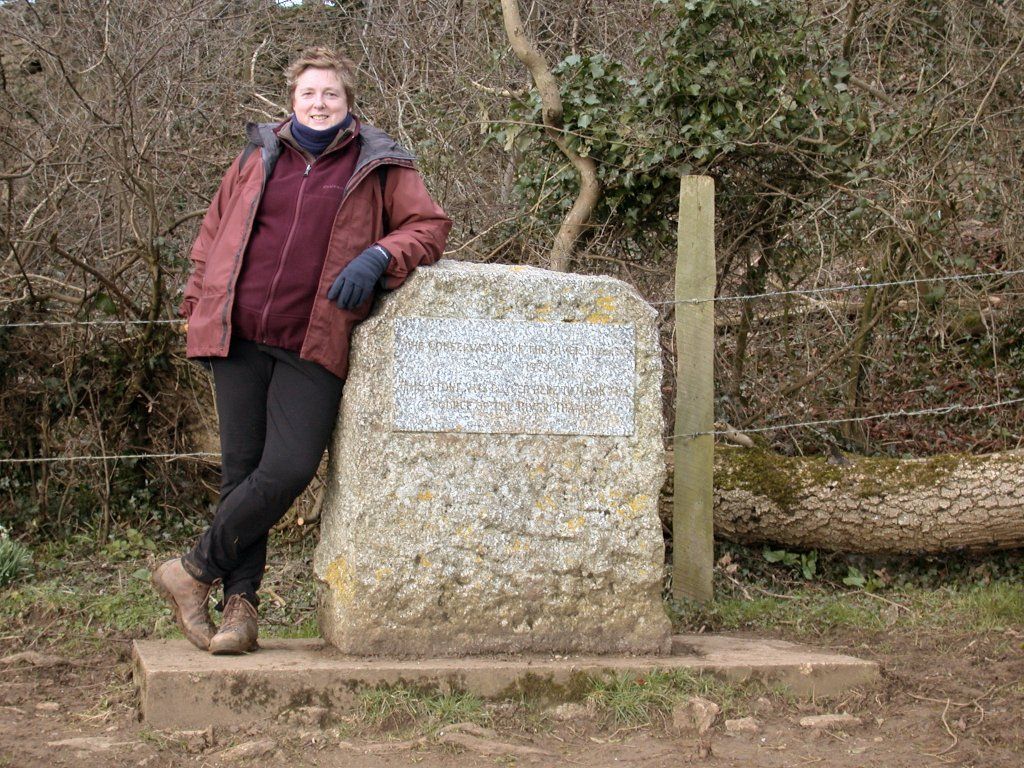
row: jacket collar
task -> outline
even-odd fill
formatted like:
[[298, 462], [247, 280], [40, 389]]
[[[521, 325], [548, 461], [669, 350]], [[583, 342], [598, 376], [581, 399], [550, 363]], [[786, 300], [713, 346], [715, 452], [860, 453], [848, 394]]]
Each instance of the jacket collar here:
[[[367, 165], [380, 162], [396, 162], [403, 165], [415, 164], [416, 156], [402, 147], [385, 132], [371, 125], [357, 121], [357, 139], [359, 150], [354, 175]], [[290, 121], [286, 120], [274, 123], [246, 123], [246, 139], [254, 145], [263, 149], [275, 158], [280, 149], [278, 132]]]
[[385, 132], [368, 124], [363, 124], [360, 131], [359, 138], [360, 150], [354, 173], [358, 172], [360, 168], [370, 163], [383, 160], [395, 160], [407, 163], [414, 163], [416, 158], [413, 154], [401, 146]]

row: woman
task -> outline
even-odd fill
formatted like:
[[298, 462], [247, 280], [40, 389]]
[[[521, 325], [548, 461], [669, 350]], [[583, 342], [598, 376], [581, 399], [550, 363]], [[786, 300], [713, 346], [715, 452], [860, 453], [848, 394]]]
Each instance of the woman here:
[[[247, 146], [227, 172], [209, 208], [191, 253], [193, 268], [179, 313], [187, 319], [187, 355], [207, 363], [214, 376], [222, 455], [221, 494], [214, 520], [189, 553], [161, 564], [152, 574], [156, 588], [170, 603], [179, 626], [193, 645], [216, 654], [248, 652], [257, 649], [257, 593], [265, 566], [268, 533], [314, 476], [337, 417], [353, 327], [369, 314], [377, 287], [395, 289], [418, 265], [434, 263], [441, 255], [451, 222], [430, 197], [410, 155], [384, 133], [360, 121], [350, 110], [354, 102], [354, 64], [327, 48], [305, 50], [286, 70], [293, 115], [279, 125], [249, 125]], [[223, 620], [218, 632], [207, 610], [209, 593], [218, 584], [224, 585]]]

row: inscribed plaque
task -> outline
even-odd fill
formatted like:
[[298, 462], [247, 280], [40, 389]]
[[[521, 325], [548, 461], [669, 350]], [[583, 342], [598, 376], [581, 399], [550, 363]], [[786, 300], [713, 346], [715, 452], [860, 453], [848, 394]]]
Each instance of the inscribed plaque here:
[[523, 434], [630, 435], [634, 430], [635, 346], [633, 326], [584, 323], [559, 323], [472, 319], [397, 318], [395, 322], [394, 427], [397, 431]]

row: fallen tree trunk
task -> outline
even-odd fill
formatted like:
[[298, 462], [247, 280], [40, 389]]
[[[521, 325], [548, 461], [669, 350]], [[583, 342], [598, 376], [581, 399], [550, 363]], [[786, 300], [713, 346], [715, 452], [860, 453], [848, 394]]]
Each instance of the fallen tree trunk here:
[[[773, 544], [795, 549], [814, 549], [871, 554], [933, 554], [961, 550], [993, 550], [1024, 547], [1024, 450], [978, 456], [953, 454], [909, 460], [847, 456], [837, 465], [822, 457], [786, 457], [758, 448], [748, 449], [717, 446], [715, 459], [714, 520], [716, 537], [743, 544]], [[666, 488], [671, 495], [671, 478]]]

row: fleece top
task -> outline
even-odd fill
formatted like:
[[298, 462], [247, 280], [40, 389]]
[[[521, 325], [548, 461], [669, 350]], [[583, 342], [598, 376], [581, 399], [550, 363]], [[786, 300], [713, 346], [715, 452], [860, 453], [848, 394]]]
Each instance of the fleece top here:
[[237, 337], [298, 352], [303, 345], [335, 218], [347, 185], [353, 174], [358, 154], [355, 138], [359, 130], [359, 121], [353, 120], [338, 131], [332, 142], [317, 157], [304, 151], [292, 133], [293, 123], [289, 121], [278, 130], [281, 150], [258, 208], [236, 287], [236, 297], [232, 313], [232, 321]]

